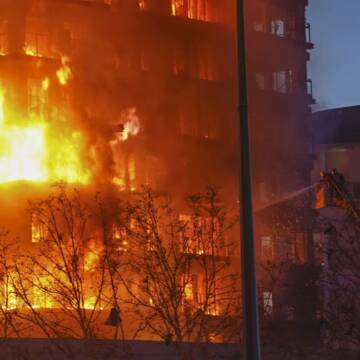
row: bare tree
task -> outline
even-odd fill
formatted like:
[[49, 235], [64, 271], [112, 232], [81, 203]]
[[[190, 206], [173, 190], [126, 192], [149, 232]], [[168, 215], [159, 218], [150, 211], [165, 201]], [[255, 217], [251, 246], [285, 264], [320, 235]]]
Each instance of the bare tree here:
[[230, 328], [237, 314], [239, 294], [238, 275], [229, 257], [234, 255], [234, 245], [229, 236], [236, 222], [235, 216], [220, 203], [218, 192], [211, 187], [204, 193], [187, 197], [184, 211], [176, 211], [171, 200], [168, 196], [156, 194], [145, 187], [128, 206], [128, 225], [126, 235], [130, 245], [127, 254], [127, 272], [120, 275], [128, 294], [125, 304], [132, 312], [140, 325], [134, 336], [143, 332], [162, 339], [167, 343], [190, 341], [215, 341], [231, 333]]
[[[32, 217], [36, 243], [24, 253], [18, 252], [16, 256], [11, 281], [12, 286], [17, 297], [17, 318], [32, 326], [32, 334], [52, 339], [75, 338], [89, 341], [99, 338], [118, 338], [121, 323], [118, 318], [119, 314], [119, 306], [117, 296], [118, 286], [114, 278], [114, 273], [119, 270], [120, 258], [115, 248], [112, 231], [114, 219], [110, 213], [106, 214], [100, 194], [90, 201], [77, 190], [69, 191], [61, 184], [55, 192], [46, 199], [30, 203], [29, 211]], [[103, 326], [111, 308], [115, 315], [111, 323], [112, 328]], [[65, 351], [57, 341], [55, 345]], [[71, 358], [74, 354], [66, 353]]]
[[325, 343], [329, 346], [337, 348], [360, 349], [360, 265], [359, 261], [360, 253], [360, 224], [346, 209], [336, 208], [331, 208], [322, 211], [320, 221], [323, 227], [324, 234], [323, 242], [319, 243], [317, 250], [322, 262], [322, 273], [320, 282], [323, 296], [323, 306], [321, 316], [321, 321]]

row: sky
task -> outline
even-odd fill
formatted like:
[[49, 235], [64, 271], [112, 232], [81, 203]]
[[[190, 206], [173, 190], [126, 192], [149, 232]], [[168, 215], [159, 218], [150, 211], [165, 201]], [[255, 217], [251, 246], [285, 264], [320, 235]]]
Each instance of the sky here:
[[307, 12], [308, 21], [311, 25], [312, 41], [315, 45], [315, 49], [311, 51], [311, 61], [309, 65], [309, 76], [313, 81], [313, 88], [314, 96], [317, 101], [316, 110], [320, 109], [341, 107], [355, 105], [360, 105], [360, 0], [309, 0], [309, 6]]

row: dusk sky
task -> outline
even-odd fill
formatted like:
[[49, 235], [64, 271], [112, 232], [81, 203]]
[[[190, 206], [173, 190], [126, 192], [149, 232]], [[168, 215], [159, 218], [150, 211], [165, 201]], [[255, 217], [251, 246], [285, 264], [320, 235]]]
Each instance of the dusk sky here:
[[315, 48], [311, 53], [311, 60], [309, 68], [309, 77], [313, 79], [314, 91], [314, 96], [317, 101], [316, 109], [330, 108], [353, 105], [360, 105], [360, 23], [359, 19], [360, 13], [360, 0], [309, 0], [308, 20], [311, 24], [312, 36], [312, 42], [315, 43]]

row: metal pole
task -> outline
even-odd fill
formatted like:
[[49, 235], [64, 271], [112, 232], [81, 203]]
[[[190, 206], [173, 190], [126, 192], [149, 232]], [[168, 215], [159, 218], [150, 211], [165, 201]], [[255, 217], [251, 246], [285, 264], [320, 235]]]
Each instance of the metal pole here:
[[241, 227], [241, 243], [242, 255], [241, 262], [243, 302], [244, 326], [244, 331], [245, 337], [244, 341], [246, 358], [248, 360], [261, 360], [258, 312], [258, 308], [256, 278], [255, 253], [252, 204], [251, 173], [251, 163], [249, 133], [248, 99], [247, 84], [246, 50], [244, 4], [244, 0], [237, 0], [237, 34], [238, 56], [238, 84], [240, 132], [240, 157], [241, 161], [240, 186], [240, 205]]

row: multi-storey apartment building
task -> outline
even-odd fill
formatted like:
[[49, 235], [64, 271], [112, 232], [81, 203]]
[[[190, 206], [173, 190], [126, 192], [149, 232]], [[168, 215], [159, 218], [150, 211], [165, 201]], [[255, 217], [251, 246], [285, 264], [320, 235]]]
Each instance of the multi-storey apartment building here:
[[[305, 12], [307, 1], [258, 1], [248, 3], [248, 46], [250, 110], [253, 146], [253, 167], [254, 196], [256, 213], [257, 251], [258, 269], [260, 285], [260, 297], [264, 307], [265, 318], [276, 319], [280, 327], [270, 325], [270, 333], [276, 337], [286, 329], [288, 336], [294, 336], [291, 341], [303, 339], [303, 328], [316, 329], [310, 323], [314, 321], [316, 309], [316, 290], [307, 284], [316, 271], [309, 270], [309, 266], [313, 261], [313, 238], [312, 234], [313, 218], [311, 211], [311, 194], [301, 190], [309, 186], [311, 165], [310, 152], [310, 124], [311, 112], [310, 105], [314, 102], [311, 92], [311, 81], [307, 76], [307, 66], [312, 48], [310, 26], [306, 21]], [[317, 337], [309, 331], [308, 339], [313, 340]]]
[[[87, 1], [5, 0], [0, 2], [0, 78], [2, 93], [4, 141], [11, 148], [0, 156], [2, 167], [10, 170], [0, 170], [0, 177], [7, 191], [4, 203], [8, 210], [3, 221], [30, 243], [40, 239], [38, 225], [26, 211], [26, 201], [36, 194], [46, 194], [45, 184], [60, 180], [92, 186], [110, 184], [120, 191], [132, 192], [144, 184], [180, 197], [199, 190], [212, 183], [223, 188], [226, 202], [236, 204], [238, 167], [237, 140], [235, 36], [235, 1], [199, 0], [121, 0]], [[306, 1], [259, 1], [248, 3], [247, 12], [250, 116], [252, 129], [254, 198], [256, 206], [264, 206], [284, 194], [307, 184], [309, 165], [307, 155], [307, 121], [312, 100], [309, 94], [306, 64], [312, 46], [305, 18]], [[273, 236], [273, 220], [265, 215], [258, 228], [259, 250], [269, 246], [276, 259], [279, 239]], [[267, 313], [275, 311], [276, 298], [266, 289]], [[22, 139], [14, 146], [11, 139]]]

